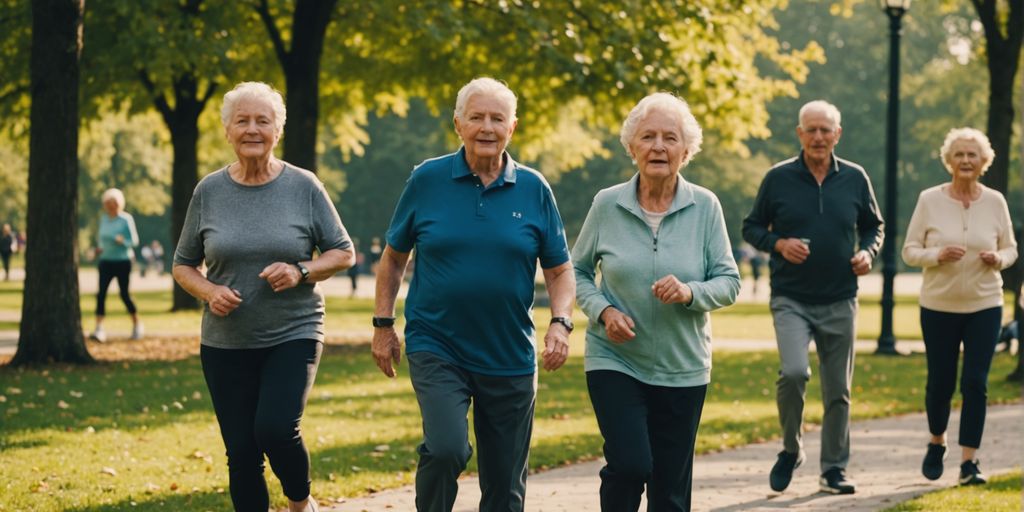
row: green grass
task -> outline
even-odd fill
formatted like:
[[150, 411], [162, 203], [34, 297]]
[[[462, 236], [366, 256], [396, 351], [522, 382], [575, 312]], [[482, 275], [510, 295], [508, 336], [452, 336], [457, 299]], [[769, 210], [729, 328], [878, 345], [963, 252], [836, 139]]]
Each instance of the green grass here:
[[[0, 510], [73, 511], [151, 510], [221, 510], [229, 508], [225, 457], [197, 357], [171, 362], [116, 362], [84, 367], [55, 366], [47, 369], [0, 369]], [[357, 495], [412, 482], [420, 433], [419, 414], [403, 362], [398, 379], [385, 379], [373, 365], [367, 346], [332, 346], [324, 356], [304, 421], [304, 435], [313, 457], [314, 495], [326, 499]], [[774, 397], [777, 356], [772, 352], [715, 354], [715, 369], [697, 443], [698, 453], [718, 450], [776, 437], [778, 431]], [[562, 371], [541, 374], [530, 467], [537, 469], [598, 457], [602, 443], [587, 395], [581, 357], [573, 356]], [[923, 355], [899, 358], [864, 355], [857, 358], [852, 414], [856, 420], [917, 411], [922, 409], [925, 366]], [[990, 386], [990, 403], [1019, 401], [1019, 387], [994, 378]], [[810, 380], [807, 420], [819, 423], [821, 412], [817, 379]], [[1015, 360], [1002, 354], [995, 359], [992, 375], [1007, 374]], [[277, 481], [267, 472], [276, 505], [284, 504]]]
[[987, 485], [951, 488], [926, 494], [897, 506], [885, 510], [885, 512], [923, 512], [941, 510], [964, 512], [1019, 512], [1022, 508], [1022, 473], [1019, 469], [1008, 474], [990, 477]]

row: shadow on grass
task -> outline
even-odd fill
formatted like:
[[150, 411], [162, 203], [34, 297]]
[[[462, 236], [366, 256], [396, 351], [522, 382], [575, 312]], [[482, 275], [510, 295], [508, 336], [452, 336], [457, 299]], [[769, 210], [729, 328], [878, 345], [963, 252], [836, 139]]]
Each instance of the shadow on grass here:
[[230, 497], [225, 490], [224, 494], [212, 491], [166, 494], [144, 495], [138, 498], [130, 498], [108, 504], [66, 508], [62, 509], [67, 512], [97, 512], [134, 511], [175, 511], [200, 510], [232, 510]]

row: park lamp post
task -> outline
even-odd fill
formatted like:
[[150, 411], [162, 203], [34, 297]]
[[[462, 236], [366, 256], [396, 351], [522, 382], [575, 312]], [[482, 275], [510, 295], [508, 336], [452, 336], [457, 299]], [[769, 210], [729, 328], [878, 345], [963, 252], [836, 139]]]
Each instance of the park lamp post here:
[[881, 333], [877, 343], [876, 354], [895, 355], [899, 353], [896, 348], [896, 340], [893, 332], [894, 280], [896, 272], [895, 244], [896, 240], [897, 204], [898, 123], [899, 105], [900, 49], [901, 19], [909, 8], [911, 0], [880, 0], [881, 7], [890, 20], [890, 61], [888, 105], [886, 137], [885, 198], [885, 239], [882, 251], [882, 263], [883, 287], [881, 303], [882, 311]]

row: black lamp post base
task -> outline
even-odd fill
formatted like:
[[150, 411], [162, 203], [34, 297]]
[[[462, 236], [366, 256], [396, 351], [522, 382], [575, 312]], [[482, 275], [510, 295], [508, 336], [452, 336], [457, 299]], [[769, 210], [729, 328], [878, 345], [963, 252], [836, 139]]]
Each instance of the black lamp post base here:
[[879, 355], [891, 355], [895, 356], [900, 355], [905, 355], [905, 354], [897, 350], [895, 340], [894, 338], [889, 338], [882, 336], [884, 337], [879, 338], [877, 347], [874, 354]]

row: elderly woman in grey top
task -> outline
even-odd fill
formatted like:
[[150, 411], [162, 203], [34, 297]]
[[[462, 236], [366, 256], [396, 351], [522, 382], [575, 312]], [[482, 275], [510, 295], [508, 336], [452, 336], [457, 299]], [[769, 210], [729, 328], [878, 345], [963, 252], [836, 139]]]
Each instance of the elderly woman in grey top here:
[[[239, 160], [205, 177], [195, 189], [174, 258], [173, 277], [188, 292], [206, 303], [203, 317], [200, 358], [227, 452], [231, 498], [236, 511], [268, 510], [270, 500], [263, 474], [265, 454], [280, 481], [291, 512], [319, 510], [310, 493], [310, 460], [298, 427], [322, 352], [324, 299], [316, 284], [353, 265], [354, 251], [349, 237], [321, 182], [311, 172], [295, 167], [272, 156], [285, 122], [285, 108], [281, 95], [265, 83], [244, 82], [225, 95], [221, 115], [226, 135]], [[198, 268], [205, 262], [207, 269], [205, 276]], [[314, 248], [321, 253], [313, 260]]]

